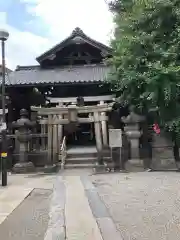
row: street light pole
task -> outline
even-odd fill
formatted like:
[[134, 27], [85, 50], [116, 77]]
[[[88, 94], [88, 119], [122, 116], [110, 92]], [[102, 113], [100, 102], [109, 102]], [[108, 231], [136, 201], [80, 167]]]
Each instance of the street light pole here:
[[8, 38], [9, 37], [9, 33], [8, 32], [4, 30], [0, 30], [0, 36], [2, 51], [2, 91], [1, 95], [2, 103], [2, 140], [1, 159], [2, 173], [2, 186], [7, 186], [7, 163], [6, 165], [7, 159], [7, 144], [6, 127], [6, 123], [5, 100], [5, 75], [6, 71], [5, 64], [5, 42]]
[[2, 94], [1, 92], [2, 96], [2, 122], [4, 123], [6, 122], [5, 113], [5, 41], [3, 40], [1, 41], [2, 53]]

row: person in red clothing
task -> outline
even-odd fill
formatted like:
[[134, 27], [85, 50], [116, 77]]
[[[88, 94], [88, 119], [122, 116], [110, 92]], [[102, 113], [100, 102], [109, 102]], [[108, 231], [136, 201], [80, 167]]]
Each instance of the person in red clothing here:
[[153, 124], [153, 129], [156, 134], [160, 134], [160, 129], [158, 124], [156, 123]]

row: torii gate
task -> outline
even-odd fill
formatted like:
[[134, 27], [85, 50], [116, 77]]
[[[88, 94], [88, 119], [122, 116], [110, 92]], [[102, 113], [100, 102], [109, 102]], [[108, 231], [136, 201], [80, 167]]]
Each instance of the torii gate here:
[[[46, 125], [48, 128], [48, 158], [49, 160], [54, 156], [60, 153], [60, 145], [62, 141], [63, 137], [63, 125], [71, 123], [94, 123], [97, 152], [101, 152], [104, 145], [108, 145], [108, 138], [107, 123], [108, 119], [107, 112], [112, 111], [112, 104], [99, 104], [101, 105], [87, 106], [78, 106], [74, 105], [64, 106], [60, 106], [47, 108], [37, 107], [31, 107], [31, 111], [36, 111], [39, 116], [41, 116], [40, 122], [41, 128], [41, 133], [46, 133]], [[82, 118], [78, 117], [78, 113], [85, 113], [89, 114], [88, 118]]]

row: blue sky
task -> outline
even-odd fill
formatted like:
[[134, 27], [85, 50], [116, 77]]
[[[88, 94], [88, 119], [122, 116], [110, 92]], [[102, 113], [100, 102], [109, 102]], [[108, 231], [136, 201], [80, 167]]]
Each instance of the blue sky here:
[[7, 42], [7, 63], [8, 67], [14, 68], [18, 65], [25, 65], [36, 64], [35, 58], [42, 53], [68, 36], [75, 27], [80, 27], [88, 35], [97, 40], [107, 44], [113, 29], [112, 16], [108, 9], [107, 5], [104, 0], [0, 0], [0, 28], [4, 28], [8, 30], [10, 34], [10, 36]]
[[13, 27], [18, 29], [22, 31], [29, 31], [35, 34], [43, 36], [47, 36], [47, 34], [46, 34], [48, 29], [41, 19], [41, 18], [36, 16], [36, 15], [31, 13], [27, 11], [28, 6], [30, 7], [36, 6], [36, 4], [30, 3], [32, 4], [28, 4], [26, 1], [14, 0], [0, 0], [0, 12], [5, 12], [6, 14], [6, 22]]

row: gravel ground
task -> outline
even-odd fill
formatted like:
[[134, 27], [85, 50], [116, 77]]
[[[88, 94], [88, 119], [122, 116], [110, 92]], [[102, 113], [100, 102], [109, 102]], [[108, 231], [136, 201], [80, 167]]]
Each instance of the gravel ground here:
[[52, 191], [50, 190], [39, 189], [35, 189], [7, 218], [0, 226], [0, 239], [5, 240], [44, 240], [44, 235], [46, 231], [48, 225], [49, 217], [49, 208], [51, 199], [51, 195]]
[[108, 209], [110, 214], [122, 236], [123, 240], [180, 240], [180, 192], [179, 188], [180, 184], [180, 173], [172, 172], [140, 172], [142, 173], [116, 174], [116, 173], [91, 176], [91, 179], [97, 188], [100, 196]]

